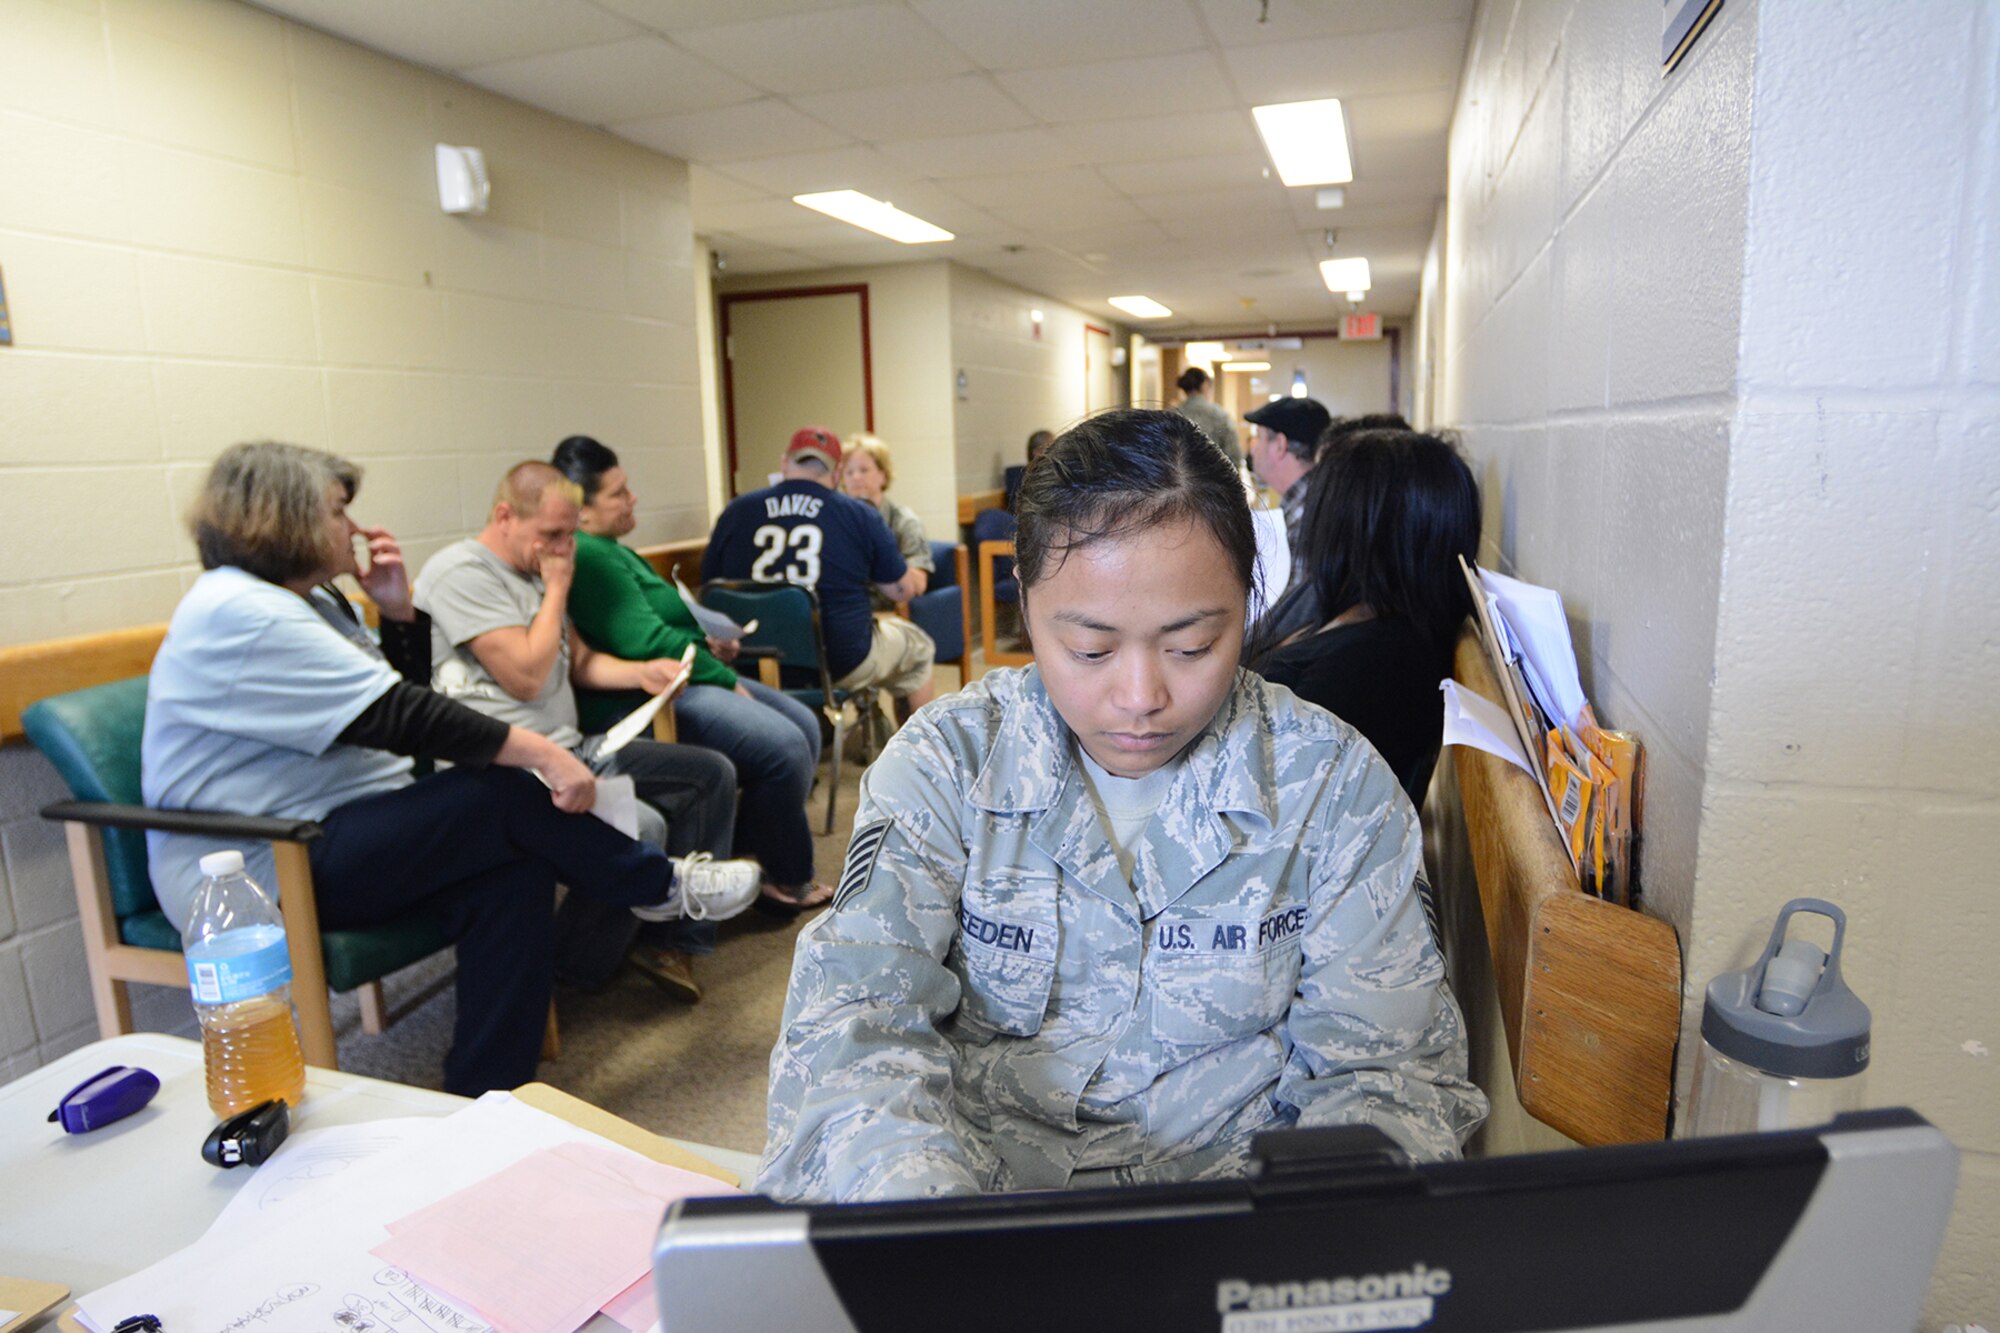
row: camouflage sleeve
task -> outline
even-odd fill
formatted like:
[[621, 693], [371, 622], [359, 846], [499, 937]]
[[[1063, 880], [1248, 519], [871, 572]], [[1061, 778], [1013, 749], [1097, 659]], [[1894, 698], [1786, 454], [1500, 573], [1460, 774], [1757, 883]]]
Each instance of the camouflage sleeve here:
[[987, 1174], [976, 1163], [990, 1154], [954, 1110], [952, 1046], [938, 1029], [960, 1004], [960, 981], [943, 962], [953, 939], [966, 858], [959, 834], [959, 799], [944, 787], [958, 764], [919, 724], [905, 727], [864, 775], [854, 831], [834, 905], [799, 935], [780, 1037], [771, 1061], [767, 1141], [756, 1188], [783, 1200], [844, 1201], [977, 1193]]
[[1425, 897], [1418, 822], [1386, 765], [1361, 745], [1342, 758], [1329, 805], [1316, 821], [1327, 851], [1316, 858], [1303, 975], [1286, 1023], [1293, 1048], [1274, 1095], [1297, 1110], [1299, 1125], [1363, 1123], [1378, 1126], [1419, 1161], [1456, 1158], [1464, 1141], [1487, 1115], [1487, 1099], [1467, 1078], [1467, 1043], [1462, 1015], [1450, 991]]

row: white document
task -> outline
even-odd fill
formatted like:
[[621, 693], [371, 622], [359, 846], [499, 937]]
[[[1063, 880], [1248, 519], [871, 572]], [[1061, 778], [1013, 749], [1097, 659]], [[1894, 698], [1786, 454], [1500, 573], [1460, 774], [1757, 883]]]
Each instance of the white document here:
[[709, 609], [702, 605], [676, 572], [674, 576], [674, 583], [685, 604], [705, 634], [719, 641], [740, 640], [748, 631], [727, 615]]
[[446, 1121], [441, 1117], [415, 1116], [304, 1130], [291, 1135], [250, 1177], [211, 1224], [210, 1237], [219, 1230], [264, 1225], [289, 1214], [302, 1199], [311, 1200], [321, 1186], [385, 1154], [435, 1138]]
[[85, 1325], [101, 1333], [136, 1311], [153, 1312], [172, 1333], [326, 1333], [327, 1329], [448, 1330], [452, 1333], [491, 1333], [486, 1320], [368, 1253], [388, 1238], [388, 1225], [539, 1150], [577, 1142], [604, 1144], [604, 1140], [553, 1115], [525, 1106], [506, 1093], [490, 1093], [466, 1109], [435, 1122], [442, 1132], [351, 1166], [254, 1228], [220, 1227], [161, 1262], [78, 1299]]
[[1260, 615], [1279, 599], [1287, 587], [1291, 571], [1291, 554], [1282, 510], [1277, 508], [1252, 510], [1256, 541], [1256, 577], [1262, 594], [1256, 605]]
[[1481, 568], [1478, 574], [1518, 643], [1525, 677], [1544, 712], [1556, 725], [1575, 728], [1586, 701], [1581, 685], [1572, 641], [1560, 594], [1553, 589], [1533, 585]]
[[1453, 679], [1447, 678], [1440, 683], [1443, 700], [1444, 717], [1442, 743], [1446, 745], [1466, 745], [1499, 756], [1531, 774], [1535, 772], [1521, 750], [1516, 731], [1503, 707], [1471, 691], [1461, 689]]
[[638, 838], [638, 822], [636, 788], [634, 779], [628, 776], [605, 776], [596, 780], [596, 797], [591, 813], [630, 838]]

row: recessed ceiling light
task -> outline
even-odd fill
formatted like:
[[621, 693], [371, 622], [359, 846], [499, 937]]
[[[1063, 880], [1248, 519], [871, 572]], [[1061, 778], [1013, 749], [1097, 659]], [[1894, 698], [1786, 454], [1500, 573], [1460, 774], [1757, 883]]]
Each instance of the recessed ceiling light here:
[[1350, 182], [1353, 176], [1343, 112], [1339, 99], [1316, 100], [1252, 107], [1253, 115], [1268, 152], [1285, 186], [1332, 185]]
[[1270, 370], [1270, 363], [1266, 361], [1231, 361], [1222, 365], [1221, 369], [1226, 372], [1258, 372]]
[[1364, 300], [1367, 294], [1366, 291], [1347, 291], [1346, 296], [1349, 301], [1359, 303]]
[[1219, 341], [1191, 341], [1184, 346], [1184, 359], [1191, 363], [1208, 366], [1230, 360], [1230, 354]]
[[896, 208], [852, 189], [795, 195], [793, 202], [856, 226], [906, 244], [919, 244], [953, 240], [954, 234]]
[[1337, 294], [1345, 293], [1366, 292], [1372, 285], [1368, 259], [1361, 257], [1322, 260], [1319, 266], [1323, 280], [1328, 289]]
[[1108, 304], [1137, 318], [1155, 319], [1170, 317], [1173, 312], [1167, 307], [1149, 297], [1141, 295], [1126, 295], [1107, 298]]

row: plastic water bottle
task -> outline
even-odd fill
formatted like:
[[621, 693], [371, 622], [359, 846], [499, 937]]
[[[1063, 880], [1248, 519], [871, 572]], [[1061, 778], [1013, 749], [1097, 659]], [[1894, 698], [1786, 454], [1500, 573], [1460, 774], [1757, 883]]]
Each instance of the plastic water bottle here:
[[304, 1092], [304, 1067], [290, 995], [292, 973], [283, 918], [271, 898], [245, 873], [242, 853], [227, 849], [203, 856], [199, 863], [204, 879], [194, 898], [183, 940], [195, 1010], [202, 1026], [208, 1100], [218, 1118], [226, 1118], [273, 1098], [298, 1106]]
[[[1694, 1137], [1819, 1126], [1841, 1112], [1860, 1108], [1871, 1043], [1871, 1012], [1841, 978], [1846, 917], [1839, 907], [1821, 899], [1799, 898], [1783, 907], [1762, 955], [1748, 968], [1713, 978], [1706, 993], [1689, 1131]], [[1791, 917], [1801, 913], [1825, 916], [1834, 926], [1832, 950], [1825, 953], [1804, 937], [1786, 938]]]

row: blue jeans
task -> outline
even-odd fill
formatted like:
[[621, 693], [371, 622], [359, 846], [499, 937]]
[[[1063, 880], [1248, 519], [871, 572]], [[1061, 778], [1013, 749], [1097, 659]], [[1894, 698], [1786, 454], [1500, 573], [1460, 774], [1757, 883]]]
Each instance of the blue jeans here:
[[742, 790], [736, 812], [734, 855], [757, 857], [771, 883], [793, 888], [813, 881], [814, 851], [806, 804], [820, 756], [821, 740], [819, 720], [811, 708], [755, 680], [740, 678], [751, 699], [717, 685], [690, 686], [674, 704], [679, 742], [714, 749], [733, 761]]

